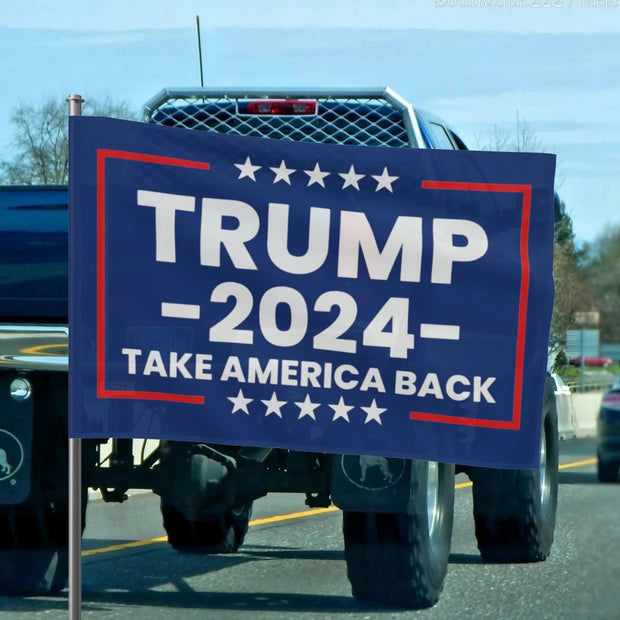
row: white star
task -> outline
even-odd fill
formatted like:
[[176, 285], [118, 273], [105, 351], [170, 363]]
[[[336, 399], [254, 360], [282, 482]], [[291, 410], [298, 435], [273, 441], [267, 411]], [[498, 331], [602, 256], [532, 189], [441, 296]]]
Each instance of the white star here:
[[275, 175], [274, 181], [273, 182], [274, 184], [281, 180], [285, 181], [288, 185], [292, 185], [289, 178], [296, 170], [287, 168], [283, 159], [280, 164], [279, 168], [271, 167], [270, 168]]
[[400, 177], [396, 176], [391, 176], [389, 175], [386, 167], [385, 166], [383, 172], [380, 176], [376, 175], [371, 175], [377, 182], [376, 192], [383, 188], [387, 189], [391, 193], [393, 193], [392, 187], [392, 183]]
[[367, 416], [364, 423], [366, 424], [372, 420], [376, 421], [380, 425], [382, 425], [380, 415], [387, 410], [384, 408], [379, 408], [376, 403], [375, 399], [373, 399], [371, 405], [368, 407], [361, 407], [362, 410], [366, 412]]
[[234, 164], [240, 171], [238, 179], [245, 177], [249, 177], [254, 181], [256, 181], [254, 173], [262, 167], [253, 165], [252, 164], [249, 156], [247, 156], [245, 162], [242, 164]]
[[237, 411], [242, 411], [248, 415], [249, 413], [247, 405], [254, 400], [250, 398], [245, 398], [241, 389], [240, 389], [236, 397], [227, 397], [233, 404], [233, 409], [230, 414], [234, 414]]
[[325, 189], [324, 178], [330, 174], [329, 172], [325, 172], [321, 171], [317, 161], [313, 170], [303, 170], [309, 176], [308, 187], [315, 183], [320, 184]]
[[353, 406], [347, 406], [344, 402], [342, 395], [336, 405], [327, 405], [334, 410], [334, 415], [332, 421], [341, 418], [345, 419], [347, 422], [351, 422], [347, 412], [354, 408]]
[[295, 404], [299, 406], [300, 410], [298, 420], [305, 416], [309, 416], [316, 421], [314, 410], [321, 405], [312, 403], [308, 394], [303, 402], [295, 402]]
[[352, 186], [359, 191], [358, 181], [362, 179], [365, 175], [355, 173], [354, 165], [352, 165], [347, 173], [338, 173], [344, 180], [342, 190], [349, 186]]
[[270, 400], [262, 400], [261, 402], [267, 407], [265, 415], [266, 416], [270, 415], [271, 413], [275, 413], [278, 417], [282, 418], [282, 414], [280, 410], [282, 405], [286, 404], [286, 401], [280, 401], [278, 400], [275, 392], [274, 391]]

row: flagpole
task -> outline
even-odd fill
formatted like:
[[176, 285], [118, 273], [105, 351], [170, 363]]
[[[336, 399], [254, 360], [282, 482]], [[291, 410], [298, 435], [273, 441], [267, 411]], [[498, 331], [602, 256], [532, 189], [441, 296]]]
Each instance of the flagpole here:
[[[82, 575], [81, 570], [82, 504], [82, 451], [81, 438], [69, 438], [69, 546], [68, 550], [69, 556], [69, 620], [81, 620]], [[81, 116], [81, 106], [84, 101], [80, 95], [74, 94], [65, 99], [69, 104], [69, 116]]]
[[199, 17], [197, 14], [196, 19], [197, 36], [198, 46], [199, 62], [200, 74], [200, 83], [201, 87], [204, 87], [203, 70], [203, 65], [201, 43], [201, 39], [200, 22]]

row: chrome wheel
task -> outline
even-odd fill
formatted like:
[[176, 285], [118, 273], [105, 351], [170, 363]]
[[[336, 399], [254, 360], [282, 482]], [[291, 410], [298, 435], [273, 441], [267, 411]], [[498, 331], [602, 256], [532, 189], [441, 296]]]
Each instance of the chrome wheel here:
[[427, 479], [427, 523], [429, 539], [433, 548], [436, 547], [437, 539], [438, 524], [440, 515], [439, 494], [439, 488], [440, 484], [439, 475], [439, 464], [436, 462], [428, 462]]
[[541, 436], [540, 458], [539, 471], [539, 481], [540, 495], [541, 509], [543, 513], [548, 513], [551, 507], [550, 499], [551, 495], [551, 486], [548, 473], [547, 454], [547, 438], [544, 424], [543, 424]]

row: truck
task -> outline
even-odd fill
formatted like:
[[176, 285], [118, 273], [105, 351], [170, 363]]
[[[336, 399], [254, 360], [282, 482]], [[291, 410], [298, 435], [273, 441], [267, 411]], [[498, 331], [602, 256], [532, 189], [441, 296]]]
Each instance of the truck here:
[[[341, 510], [346, 568], [354, 598], [365, 604], [416, 609], [433, 606], [439, 599], [447, 573], [454, 511], [455, 473], [465, 473], [473, 483], [473, 510], [477, 543], [483, 559], [490, 562], [539, 562], [550, 554], [554, 534], [558, 483], [558, 443], [557, 414], [551, 377], [545, 379], [538, 470], [506, 470], [409, 459], [299, 452], [277, 448], [219, 445], [195, 442], [161, 441], [137, 451], [133, 439], [82, 439], [83, 524], [89, 488], [99, 490], [105, 502], [124, 502], [129, 489], [150, 489], [160, 497], [161, 514], [170, 545], [180, 553], [235, 553], [245, 540], [254, 500], [274, 492], [301, 493], [308, 508], [336, 506]], [[67, 397], [68, 331], [67, 187], [60, 186], [0, 187], [0, 544], [0, 593], [19, 595], [57, 594], [65, 587], [68, 571]], [[166, 126], [265, 138], [363, 146], [465, 150], [466, 144], [444, 120], [415, 108], [391, 89], [244, 89], [168, 88], [155, 95], [143, 108], [143, 122]]]

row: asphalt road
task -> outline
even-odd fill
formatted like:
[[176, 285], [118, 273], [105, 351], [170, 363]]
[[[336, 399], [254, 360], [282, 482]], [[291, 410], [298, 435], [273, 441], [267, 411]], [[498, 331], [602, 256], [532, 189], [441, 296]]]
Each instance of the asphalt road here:
[[[83, 617], [149, 619], [174, 617], [232, 619], [346, 618], [375, 619], [402, 618], [456, 619], [464, 618], [539, 619], [620, 618], [620, 485], [598, 484], [595, 472], [595, 443], [589, 439], [561, 443], [562, 468], [555, 546], [546, 563], [494, 565], [482, 563], [475, 545], [471, 504], [471, 489], [466, 486], [456, 490], [456, 511], [449, 571], [441, 601], [432, 609], [416, 612], [361, 608], [350, 595], [343, 555], [340, 512], [332, 511], [301, 515], [290, 514], [304, 510], [302, 496], [272, 495], [255, 503], [252, 527], [240, 552], [229, 556], [181, 556], [160, 539], [163, 535], [156, 496], [149, 494], [136, 495], [123, 505], [106, 505], [99, 501], [90, 503], [83, 547]], [[2, 618], [67, 618], [67, 589], [58, 598], [0, 599]]]

